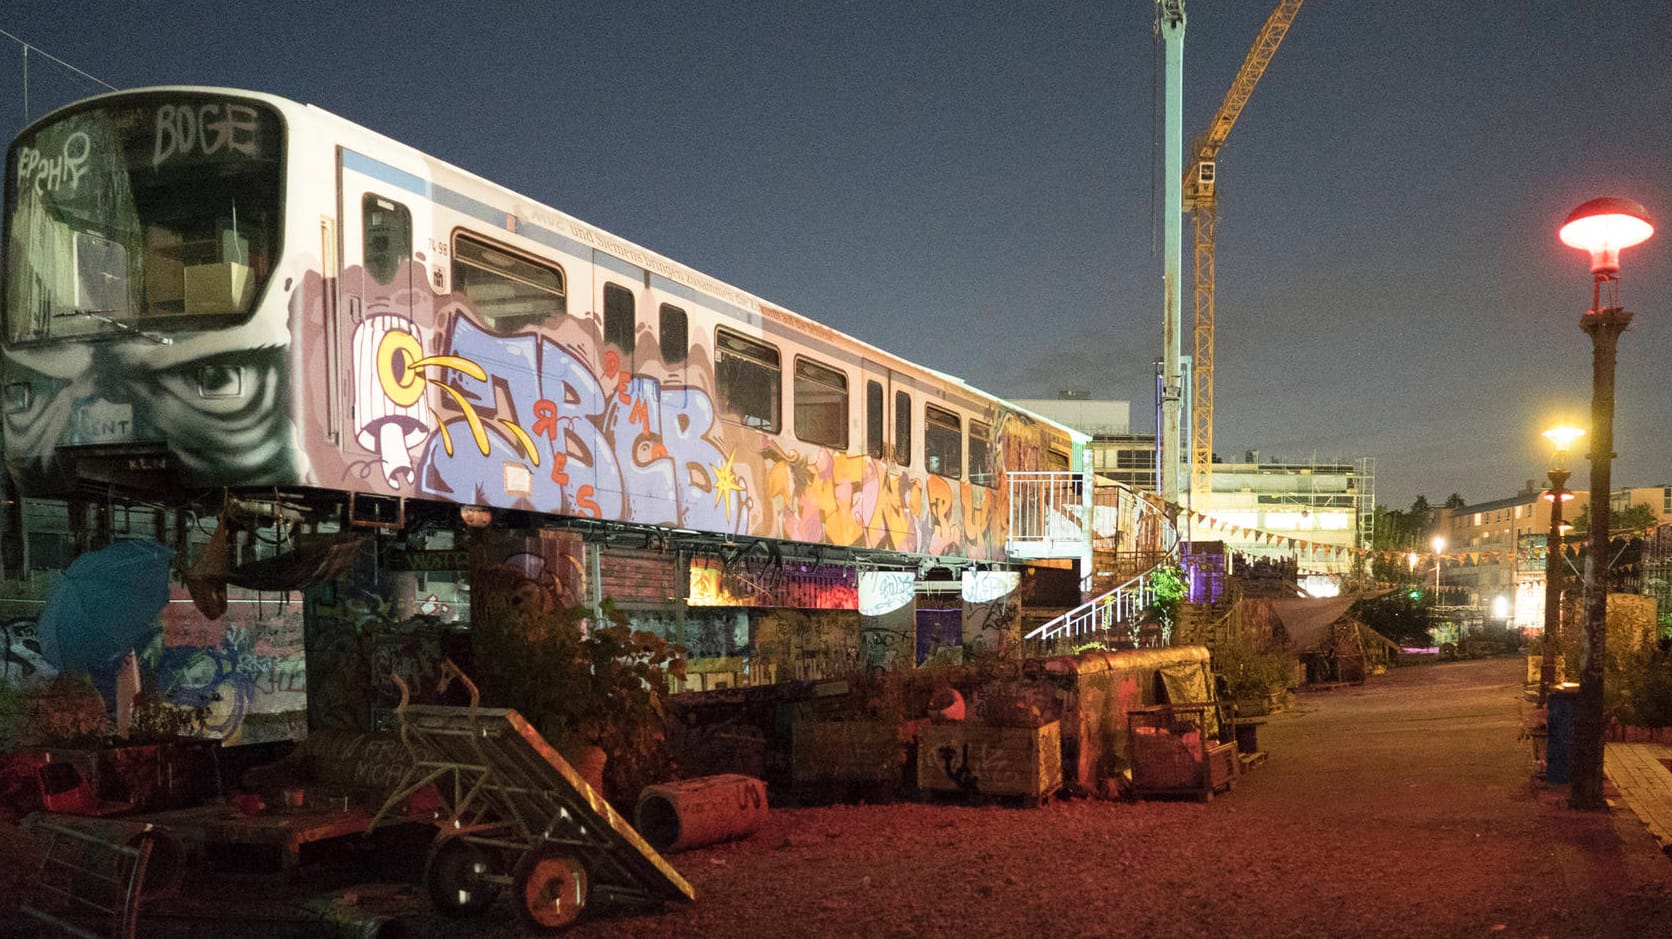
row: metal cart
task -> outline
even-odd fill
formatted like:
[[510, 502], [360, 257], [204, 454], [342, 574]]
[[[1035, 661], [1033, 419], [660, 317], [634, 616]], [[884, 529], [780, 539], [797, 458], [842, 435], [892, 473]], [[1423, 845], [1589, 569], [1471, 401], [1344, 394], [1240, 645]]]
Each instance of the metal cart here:
[[[1238, 760], [1233, 728], [1220, 703], [1193, 703], [1134, 708], [1128, 712], [1134, 794], [1140, 797], [1190, 796], [1202, 801], [1210, 801], [1215, 793], [1232, 789]], [[1229, 730], [1230, 742], [1221, 742], [1221, 735]]]
[[608, 805], [516, 710], [405, 704], [405, 683], [399, 712], [401, 736], [414, 762], [371, 823], [411, 819], [399, 811], [409, 797], [434, 785], [443, 806], [433, 814], [438, 831], [425, 865], [424, 882], [435, 908], [445, 915], [460, 917], [481, 914], [509, 885], [517, 915], [530, 932], [554, 933], [576, 922], [591, 902], [651, 905], [669, 900], [694, 901], [694, 889]]

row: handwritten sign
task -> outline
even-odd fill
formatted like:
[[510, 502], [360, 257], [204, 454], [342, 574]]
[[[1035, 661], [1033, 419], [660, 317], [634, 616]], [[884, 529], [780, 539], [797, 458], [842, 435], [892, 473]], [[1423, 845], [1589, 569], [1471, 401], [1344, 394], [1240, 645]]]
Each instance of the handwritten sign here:
[[199, 156], [208, 157], [227, 152], [234, 152], [251, 158], [258, 154], [260, 124], [257, 110], [252, 106], [228, 102], [181, 105], [165, 104], [157, 108], [152, 166], [157, 167], [176, 157]]

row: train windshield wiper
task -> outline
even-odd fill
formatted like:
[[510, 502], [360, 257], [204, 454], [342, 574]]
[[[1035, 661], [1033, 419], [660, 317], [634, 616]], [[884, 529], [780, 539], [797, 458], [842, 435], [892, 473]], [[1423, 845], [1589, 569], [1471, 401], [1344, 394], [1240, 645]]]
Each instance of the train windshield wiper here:
[[53, 314], [53, 318], [87, 317], [136, 335], [161, 345], [173, 344], [172, 338], [144, 330], [108, 315], [115, 311], [105, 310], [75, 309]]

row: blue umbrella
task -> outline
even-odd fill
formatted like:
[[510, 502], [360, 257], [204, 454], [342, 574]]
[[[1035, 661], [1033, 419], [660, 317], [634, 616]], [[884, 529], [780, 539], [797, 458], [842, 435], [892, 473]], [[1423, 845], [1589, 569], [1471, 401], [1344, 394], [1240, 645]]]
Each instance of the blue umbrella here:
[[85, 670], [110, 663], [142, 643], [168, 599], [170, 549], [154, 541], [122, 541], [75, 558], [51, 592], [37, 624], [42, 657], [62, 671]]

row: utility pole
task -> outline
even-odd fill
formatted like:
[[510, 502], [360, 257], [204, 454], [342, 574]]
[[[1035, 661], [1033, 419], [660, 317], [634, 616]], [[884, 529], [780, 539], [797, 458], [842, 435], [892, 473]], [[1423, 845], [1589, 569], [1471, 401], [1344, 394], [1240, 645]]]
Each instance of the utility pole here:
[[1165, 187], [1163, 214], [1164, 287], [1164, 355], [1160, 427], [1158, 431], [1162, 496], [1169, 516], [1174, 514], [1179, 503], [1184, 449], [1181, 435], [1182, 373], [1182, 300], [1181, 296], [1182, 220], [1182, 74], [1183, 42], [1186, 20], [1183, 0], [1157, 0], [1155, 28], [1164, 45], [1164, 102], [1163, 179]]

